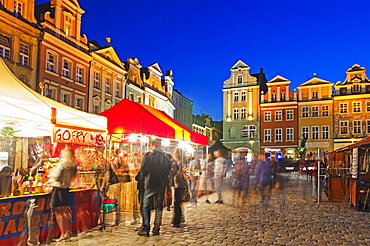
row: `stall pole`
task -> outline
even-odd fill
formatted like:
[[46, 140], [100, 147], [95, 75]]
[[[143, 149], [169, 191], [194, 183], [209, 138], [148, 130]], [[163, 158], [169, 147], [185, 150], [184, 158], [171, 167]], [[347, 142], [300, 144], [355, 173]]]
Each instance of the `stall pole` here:
[[320, 191], [320, 178], [321, 174], [320, 172], [321, 170], [320, 165], [321, 167], [320, 162], [320, 150], [318, 147], [318, 153], [317, 157], [318, 155], [317, 170], [317, 203], [320, 203], [320, 198], [321, 200], [320, 194], [321, 196]]

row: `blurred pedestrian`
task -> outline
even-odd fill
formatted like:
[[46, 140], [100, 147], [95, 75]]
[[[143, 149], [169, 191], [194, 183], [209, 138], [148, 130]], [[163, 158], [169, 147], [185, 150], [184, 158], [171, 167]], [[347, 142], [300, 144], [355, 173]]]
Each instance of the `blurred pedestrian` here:
[[262, 199], [264, 201], [267, 196], [270, 196], [271, 192], [272, 179], [273, 171], [273, 166], [270, 161], [268, 161], [265, 155], [261, 153], [260, 158], [260, 159], [257, 164], [255, 176], [255, 182], [256, 186], [259, 185], [259, 187]]
[[238, 205], [242, 205], [245, 201], [246, 198], [249, 191], [249, 182], [250, 178], [251, 170], [250, 166], [246, 163], [244, 159], [240, 159], [236, 160], [235, 165], [232, 171], [232, 178], [233, 176], [232, 187], [234, 188], [235, 192], [235, 200], [234, 204]]
[[199, 179], [198, 198], [202, 196], [204, 196], [206, 200], [204, 201], [209, 204], [210, 202], [208, 198], [210, 193], [213, 188], [212, 177], [213, 177], [214, 165], [214, 157], [212, 153], [209, 153], [206, 158], [204, 158], [201, 162], [201, 174]]
[[60, 238], [56, 239], [57, 242], [67, 239], [71, 236], [72, 232], [70, 223], [72, 218], [71, 212], [68, 208], [69, 198], [69, 188], [71, 184], [72, 179], [76, 176], [77, 168], [75, 158], [73, 152], [71, 148], [64, 148], [61, 152], [61, 158], [57, 165], [56, 171], [51, 173], [51, 177], [53, 180], [52, 184], [53, 189], [51, 195], [50, 206], [54, 212], [56, 220], [61, 232]]
[[138, 232], [138, 235], [143, 236], [149, 236], [150, 226], [150, 219], [151, 211], [150, 206], [152, 198], [155, 197], [155, 216], [153, 229], [152, 231], [153, 235], [159, 235], [160, 227], [162, 223], [163, 207], [163, 203], [165, 188], [169, 183], [168, 176], [171, 169], [171, 164], [160, 147], [156, 147], [153, 151], [150, 151], [145, 154], [142, 160], [140, 172], [141, 172], [144, 182], [143, 212], [143, 226], [142, 230]]
[[196, 156], [189, 162], [188, 177], [189, 177], [187, 181], [188, 182], [188, 186], [190, 198], [190, 205], [189, 203], [188, 207], [194, 207], [198, 206], [195, 204], [197, 203], [196, 196], [195, 192], [197, 184], [199, 177], [199, 173], [201, 168], [200, 165], [200, 161], [198, 157]]
[[182, 150], [177, 148], [174, 154], [174, 158], [175, 162], [172, 167], [173, 175], [173, 182], [175, 190], [174, 193], [174, 211], [172, 221], [172, 226], [175, 227], [180, 227], [182, 222], [184, 222], [184, 217], [182, 211], [182, 206], [183, 196], [185, 188], [185, 180], [183, 174], [183, 165], [181, 156], [182, 154]]
[[225, 179], [227, 169], [226, 164], [226, 157], [225, 159], [224, 154], [221, 150], [217, 150], [213, 152], [216, 159], [215, 161], [214, 172], [214, 176], [213, 176], [215, 188], [216, 191], [218, 196], [218, 200], [214, 203], [222, 204], [223, 203], [222, 194], [222, 188], [224, 177]]

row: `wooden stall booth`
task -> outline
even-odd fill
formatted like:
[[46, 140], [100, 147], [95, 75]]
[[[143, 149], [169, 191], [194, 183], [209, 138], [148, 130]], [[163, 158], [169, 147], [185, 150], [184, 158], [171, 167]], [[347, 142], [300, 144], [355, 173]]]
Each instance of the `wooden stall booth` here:
[[[34, 91], [17, 79], [0, 59], [0, 125], [0, 170], [7, 170], [0, 175], [0, 245], [26, 245], [31, 242], [36, 245], [43, 241], [57, 237], [60, 233], [49, 205], [50, 201], [49, 189], [45, 185], [49, 178], [49, 174], [54, 168], [59, 159], [60, 150], [67, 146], [73, 149], [78, 163], [78, 177], [74, 183], [74, 189], [70, 194], [69, 207], [72, 217], [72, 229], [76, 232], [97, 225], [100, 211], [100, 202], [97, 189], [94, 189], [96, 178], [91, 174], [104, 159], [105, 143], [105, 138], [107, 131], [107, 121], [105, 117], [83, 112], [45, 97]], [[89, 218], [84, 220], [80, 218]]]
[[370, 137], [366, 137], [360, 141], [329, 153], [328, 164], [328, 199], [332, 201], [340, 201], [353, 206], [358, 210], [370, 210], [370, 157], [369, 153], [370, 145]]

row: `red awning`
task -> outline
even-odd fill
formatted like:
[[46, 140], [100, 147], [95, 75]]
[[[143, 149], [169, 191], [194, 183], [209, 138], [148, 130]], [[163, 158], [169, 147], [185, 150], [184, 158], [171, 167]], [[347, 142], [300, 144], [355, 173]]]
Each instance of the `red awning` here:
[[111, 134], [129, 134], [134, 133], [136, 134], [141, 133], [149, 135], [153, 135], [159, 137], [186, 141], [202, 145], [208, 145], [208, 137], [197, 133], [190, 130], [169, 116], [164, 112], [147, 105], [137, 103], [127, 99], [123, 99], [123, 100], [111, 108], [99, 114], [108, 118], [108, 132]]

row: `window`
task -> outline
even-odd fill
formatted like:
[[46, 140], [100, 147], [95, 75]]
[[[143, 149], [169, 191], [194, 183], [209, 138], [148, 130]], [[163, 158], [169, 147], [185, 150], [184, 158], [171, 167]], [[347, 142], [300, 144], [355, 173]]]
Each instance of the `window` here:
[[319, 115], [319, 107], [317, 106], [313, 106], [311, 107], [312, 113], [312, 117], [318, 117]]
[[16, 13], [20, 15], [23, 15], [24, 4], [22, 2], [18, 1], [14, 1], [14, 13]]
[[61, 103], [62, 103], [69, 106], [70, 104], [70, 100], [71, 96], [70, 94], [66, 92], [62, 92], [61, 97]]
[[329, 139], [330, 135], [329, 137], [329, 126], [322, 126], [322, 139]]
[[237, 83], [240, 84], [241, 84], [243, 79], [241, 75], [240, 74], [237, 78]]
[[71, 28], [72, 24], [71, 26], [72, 19], [70, 15], [66, 15], [65, 18], [64, 25], [64, 29], [65, 33], [67, 36], [71, 36]]
[[322, 108], [322, 116], [329, 116], [329, 106], [327, 105], [323, 105]]
[[254, 125], [244, 125], [242, 128], [242, 137], [245, 138], [249, 138], [254, 139], [256, 136], [256, 126]]
[[314, 92], [312, 92], [312, 97], [313, 99], [317, 99], [318, 97], [318, 92], [316, 91]]
[[312, 126], [312, 139], [319, 139], [319, 126]]
[[287, 114], [286, 119], [289, 120], [293, 120], [294, 118], [293, 110], [287, 110]]
[[370, 134], [370, 121], [365, 122], [367, 123], [367, 134]]
[[368, 100], [366, 103], [366, 111], [369, 112], [370, 112], [370, 103]]
[[62, 74], [61, 74], [63, 77], [70, 78], [71, 63], [69, 61], [65, 60], [63, 60]]
[[110, 87], [111, 79], [107, 77], [106, 76], [105, 83], [105, 93], [106, 93], [110, 94]]
[[19, 63], [24, 66], [29, 66], [29, 46], [23, 43], [20, 43], [20, 50]]
[[346, 121], [341, 121], [340, 124], [340, 134], [348, 134], [348, 122]]
[[246, 101], [246, 93], [247, 92], [243, 91], [241, 93], [241, 101]]
[[303, 108], [302, 106], [302, 117], [309, 117], [309, 107], [308, 106], [304, 106]]
[[75, 100], [75, 108], [78, 109], [83, 110], [83, 97], [76, 97]]
[[7, 59], [10, 59], [10, 47], [11, 47], [10, 43], [11, 39], [10, 38], [0, 34], [0, 57]]
[[51, 86], [47, 86], [46, 88], [45, 86], [45, 96], [54, 100], [56, 100], [57, 94], [57, 90], [56, 88]]
[[361, 121], [353, 121], [353, 133], [356, 134], [360, 134], [362, 132], [361, 129]]
[[83, 68], [79, 66], [77, 66], [76, 69], [76, 82], [83, 84], [84, 84], [84, 68]]
[[100, 91], [100, 73], [96, 72], [94, 72], [94, 87], [95, 89], [99, 89]]
[[266, 142], [270, 142], [271, 140], [271, 129], [264, 129], [264, 141]]
[[239, 109], [234, 109], [234, 119], [238, 119], [239, 117]]
[[353, 92], [360, 92], [361, 90], [361, 88], [359, 84], [355, 84], [354, 86], [353, 84], [352, 91]]
[[285, 93], [281, 93], [281, 101], [285, 101], [286, 99], [286, 94]]
[[247, 109], [243, 108], [241, 110], [241, 119], [245, 119], [246, 117], [246, 110]]
[[269, 111], [265, 112], [264, 113], [264, 121], [271, 121], [271, 112]]
[[275, 114], [275, 120], [277, 121], [281, 121], [282, 119], [282, 111], [276, 111]]
[[118, 83], [117, 81], [116, 86], [115, 93], [116, 91], [115, 95], [116, 97], [120, 97], [120, 93], [121, 89], [120, 91], [121, 83]]
[[239, 92], [234, 92], [234, 102], [240, 101], [239, 100]]
[[275, 131], [275, 141], [282, 141], [282, 129], [280, 128], [276, 128]]
[[48, 51], [47, 57], [46, 68], [48, 71], [55, 72], [55, 62], [56, 58], [54, 54], [49, 52]]
[[342, 113], [347, 113], [348, 112], [348, 108], [347, 103], [340, 103], [339, 106], [339, 112]]
[[129, 99], [132, 101], [134, 101], [134, 93], [133, 92], [129, 92]]
[[361, 103], [359, 102], [353, 102], [353, 112], [356, 113], [357, 112], [361, 112]]
[[305, 139], [309, 139], [309, 127], [308, 126], [304, 126], [303, 128], [302, 126], [302, 135]]
[[287, 128], [286, 131], [286, 140], [289, 141], [293, 141], [294, 139], [294, 129], [292, 128]]
[[276, 95], [277, 94], [272, 94], [272, 101], [276, 101], [276, 97], [277, 99]]
[[99, 114], [100, 113], [100, 109], [99, 105], [93, 105], [93, 113], [95, 114]]

